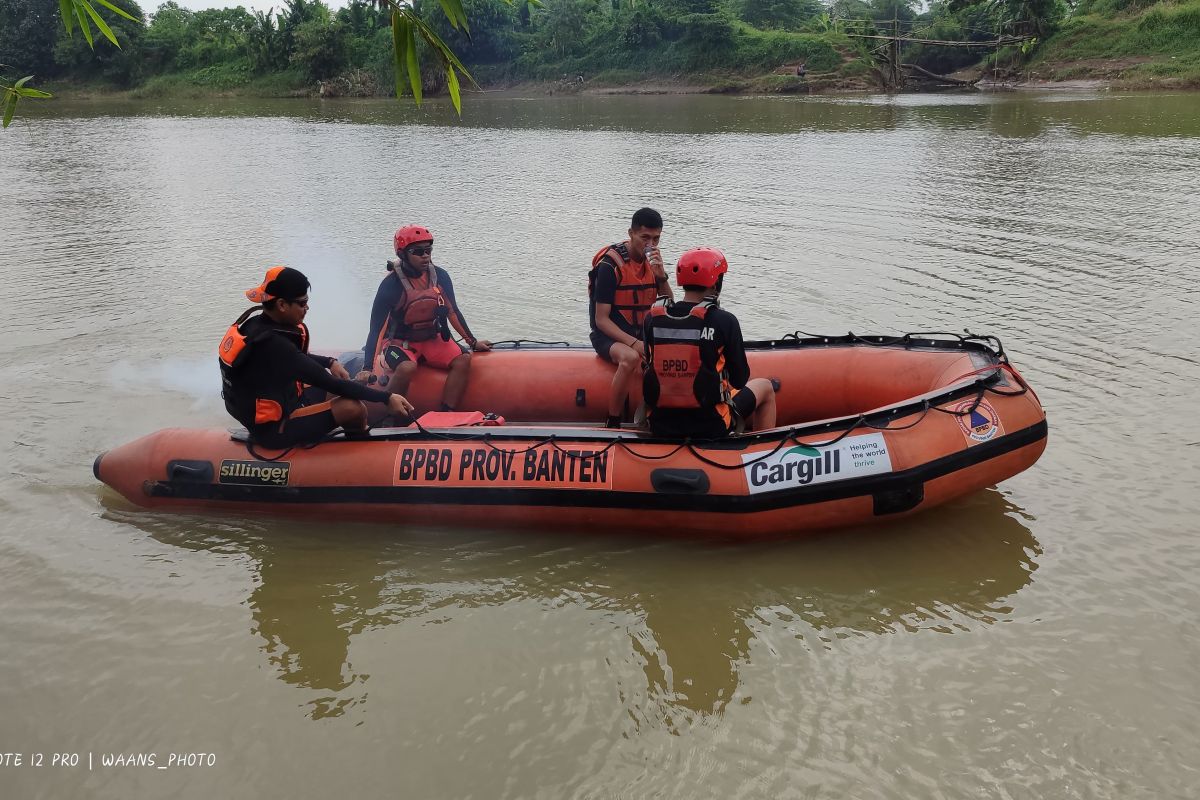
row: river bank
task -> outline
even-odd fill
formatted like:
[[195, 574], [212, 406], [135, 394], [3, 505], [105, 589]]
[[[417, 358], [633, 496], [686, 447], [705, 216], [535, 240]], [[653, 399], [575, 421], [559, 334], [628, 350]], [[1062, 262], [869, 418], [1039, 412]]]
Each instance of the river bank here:
[[[866, 62], [848, 59], [837, 72], [811, 73], [798, 77], [795, 64], [783, 64], [770, 73], [754, 75], [723, 73], [703, 73], [686, 75], [642, 75], [621, 71], [592, 76], [567, 76], [551, 81], [481, 81], [483, 89], [463, 89], [464, 96], [481, 93], [535, 96], [583, 95], [701, 95], [828, 94], [878, 92], [880, 87]], [[63, 99], [95, 99], [107, 97], [138, 100], [177, 100], [227, 98], [288, 98], [391, 97], [391, 86], [381, 86], [361, 71], [316, 83], [290, 72], [273, 73], [235, 82], [212, 80], [206, 71], [158, 76], [139, 86], [128, 89], [98, 81], [82, 82], [58, 81], [40, 87]], [[1151, 91], [1200, 89], [1200, 74], [1180, 73], [1160, 58], [1142, 57], [1042, 60], [1021, 69], [993, 70], [978, 66], [957, 71], [948, 77], [989, 90], [1090, 90]], [[963, 90], [962, 86], [941, 85], [930, 79], [913, 80], [905, 91]], [[445, 94], [434, 87], [426, 87], [425, 96], [434, 97]]]

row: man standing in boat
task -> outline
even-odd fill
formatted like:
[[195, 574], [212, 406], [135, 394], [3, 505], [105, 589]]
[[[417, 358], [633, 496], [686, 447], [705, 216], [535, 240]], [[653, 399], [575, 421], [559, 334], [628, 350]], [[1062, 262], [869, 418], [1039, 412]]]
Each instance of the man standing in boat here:
[[456, 410], [467, 388], [470, 366], [470, 352], [451, 339], [450, 326], [459, 333], [470, 350], [483, 352], [491, 349], [491, 342], [472, 335], [457, 304], [451, 279], [445, 270], [432, 263], [434, 237], [427, 227], [408, 224], [395, 232], [393, 244], [396, 257], [387, 262], [388, 274], [380, 283], [372, 307], [370, 329], [365, 347], [364, 370], [375, 375], [382, 385], [393, 391], [405, 393], [420, 363], [448, 372], [440, 411]]
[[[252, 441], [267, 447], [281, 449], [319, 441], [338, 425], [348, 430], [364, 430], [368, 419], [363, 401], [385, 403], [392, 414], [407, 415], [413, 407], [401, 394], [379, 391], [350, 380], [347, 371], [336, 359], [308, 353], [309, 331], [304, 322], [309, 306], [309, 281], [301, 271], [281, 266], [269, 268], [261, 284], [245, 293], [249, 301], [259, 304], [245, 312], [227, 331], [218, 348], [225, 406], [230, 414], [248, 429]], [[313, 388], [330, 394], [314, 399]]]
[[663, 225], [662, 216], [652, 208], [641, 208], [633, 214], [628, 240], [604, 247], [593, 257], [588, 286], [591, 341], [597, 353], [617, 366], [611, 386], [606, 427], [619, 428], [630, 384], [646, 355], [642, 337], [643, 321], [655, 298], [661, 295], [673, 297], [658, 247]]
[[650, 428], [658, 436], [709, 439], [721, 438], [738, 429], [744, 420], [755, 431], [776, 426], [775, 392], [770, 379], [751, 379], [739, 322], [735, 316], [719, 307], [718, 299], [728, 265], [723, 252], [714, 248], [695, 248], [684, 253], [677, 264], [677, 282], [685, 296], [678, 304], [664, 297], [653, 305], [644, 323], [644, 337], [649, 365], [643, 378], [643, 390], [649, 413]]

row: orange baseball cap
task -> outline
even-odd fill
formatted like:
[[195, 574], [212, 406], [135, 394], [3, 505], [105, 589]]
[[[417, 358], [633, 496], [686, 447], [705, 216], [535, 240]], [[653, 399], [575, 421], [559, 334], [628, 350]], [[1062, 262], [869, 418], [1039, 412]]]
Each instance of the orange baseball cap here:
[[268, 269], [261, 284], [245, 292], [245, 296], [252, 302], [259, 304], [278, 298], [290, 300], [300, 297], [308, 291], [310, 284], [306, 276], [297, 270], [283, 266], [275, 266]]

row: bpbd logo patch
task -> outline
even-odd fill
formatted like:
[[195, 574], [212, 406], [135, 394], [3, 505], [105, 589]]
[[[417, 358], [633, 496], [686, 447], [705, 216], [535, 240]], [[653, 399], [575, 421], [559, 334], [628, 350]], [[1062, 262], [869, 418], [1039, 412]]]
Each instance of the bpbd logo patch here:
[[992, 406], [985, 400], [980, 401], [976, 407], [974, 400], [961, 402], [952, 408], [958, 415], [956, 418], [964, 434], [970, 443], [980, 443], [989, 441], [1003, 433], [998, 414]]
[[288, 484], [290, 472], [290, 462], [275, 462], [244, 460], [222, 460], [218, 477], [218, 483], [259, 486], [284, 486]]

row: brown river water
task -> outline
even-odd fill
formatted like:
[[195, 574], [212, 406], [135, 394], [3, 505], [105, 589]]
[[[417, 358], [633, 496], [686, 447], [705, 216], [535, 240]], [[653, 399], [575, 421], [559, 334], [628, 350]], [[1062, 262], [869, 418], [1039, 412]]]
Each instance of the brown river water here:
[[[1200, 265], [1200, 95], [1056, 94], [871, 97], [468, 97], [462, 122], [436, 101], [420, 111], [393, 101], [27, 102], [0, 144], [0, 798], [1200, 798], [1200, 439], [1197, 305]], [[395, 227], [408, 221], [430, 225], [470, 324], [481, 337], [586, 340], [585, 266], [595, 249], [622, 236], [631, 210], [646, 203], [664, 212], [666, 257], [703, 243], [723, 247], [732, 262], [724, 299], [754, 339], [804, 332], [970, 331], [998, 335], [1047, 408], [1051, 443], [1036, 467], [996, 487], [908, 520], [799, 539], [748, 544], [611, 536], [209, 518], [138, 512], [92, 478], [97, 453], [161, 427], [228, 425], [219, 400], [215, 345], [267, 265], [287, 262], [313, 278], [311, 322], [318, 346], [358, 347]]]

